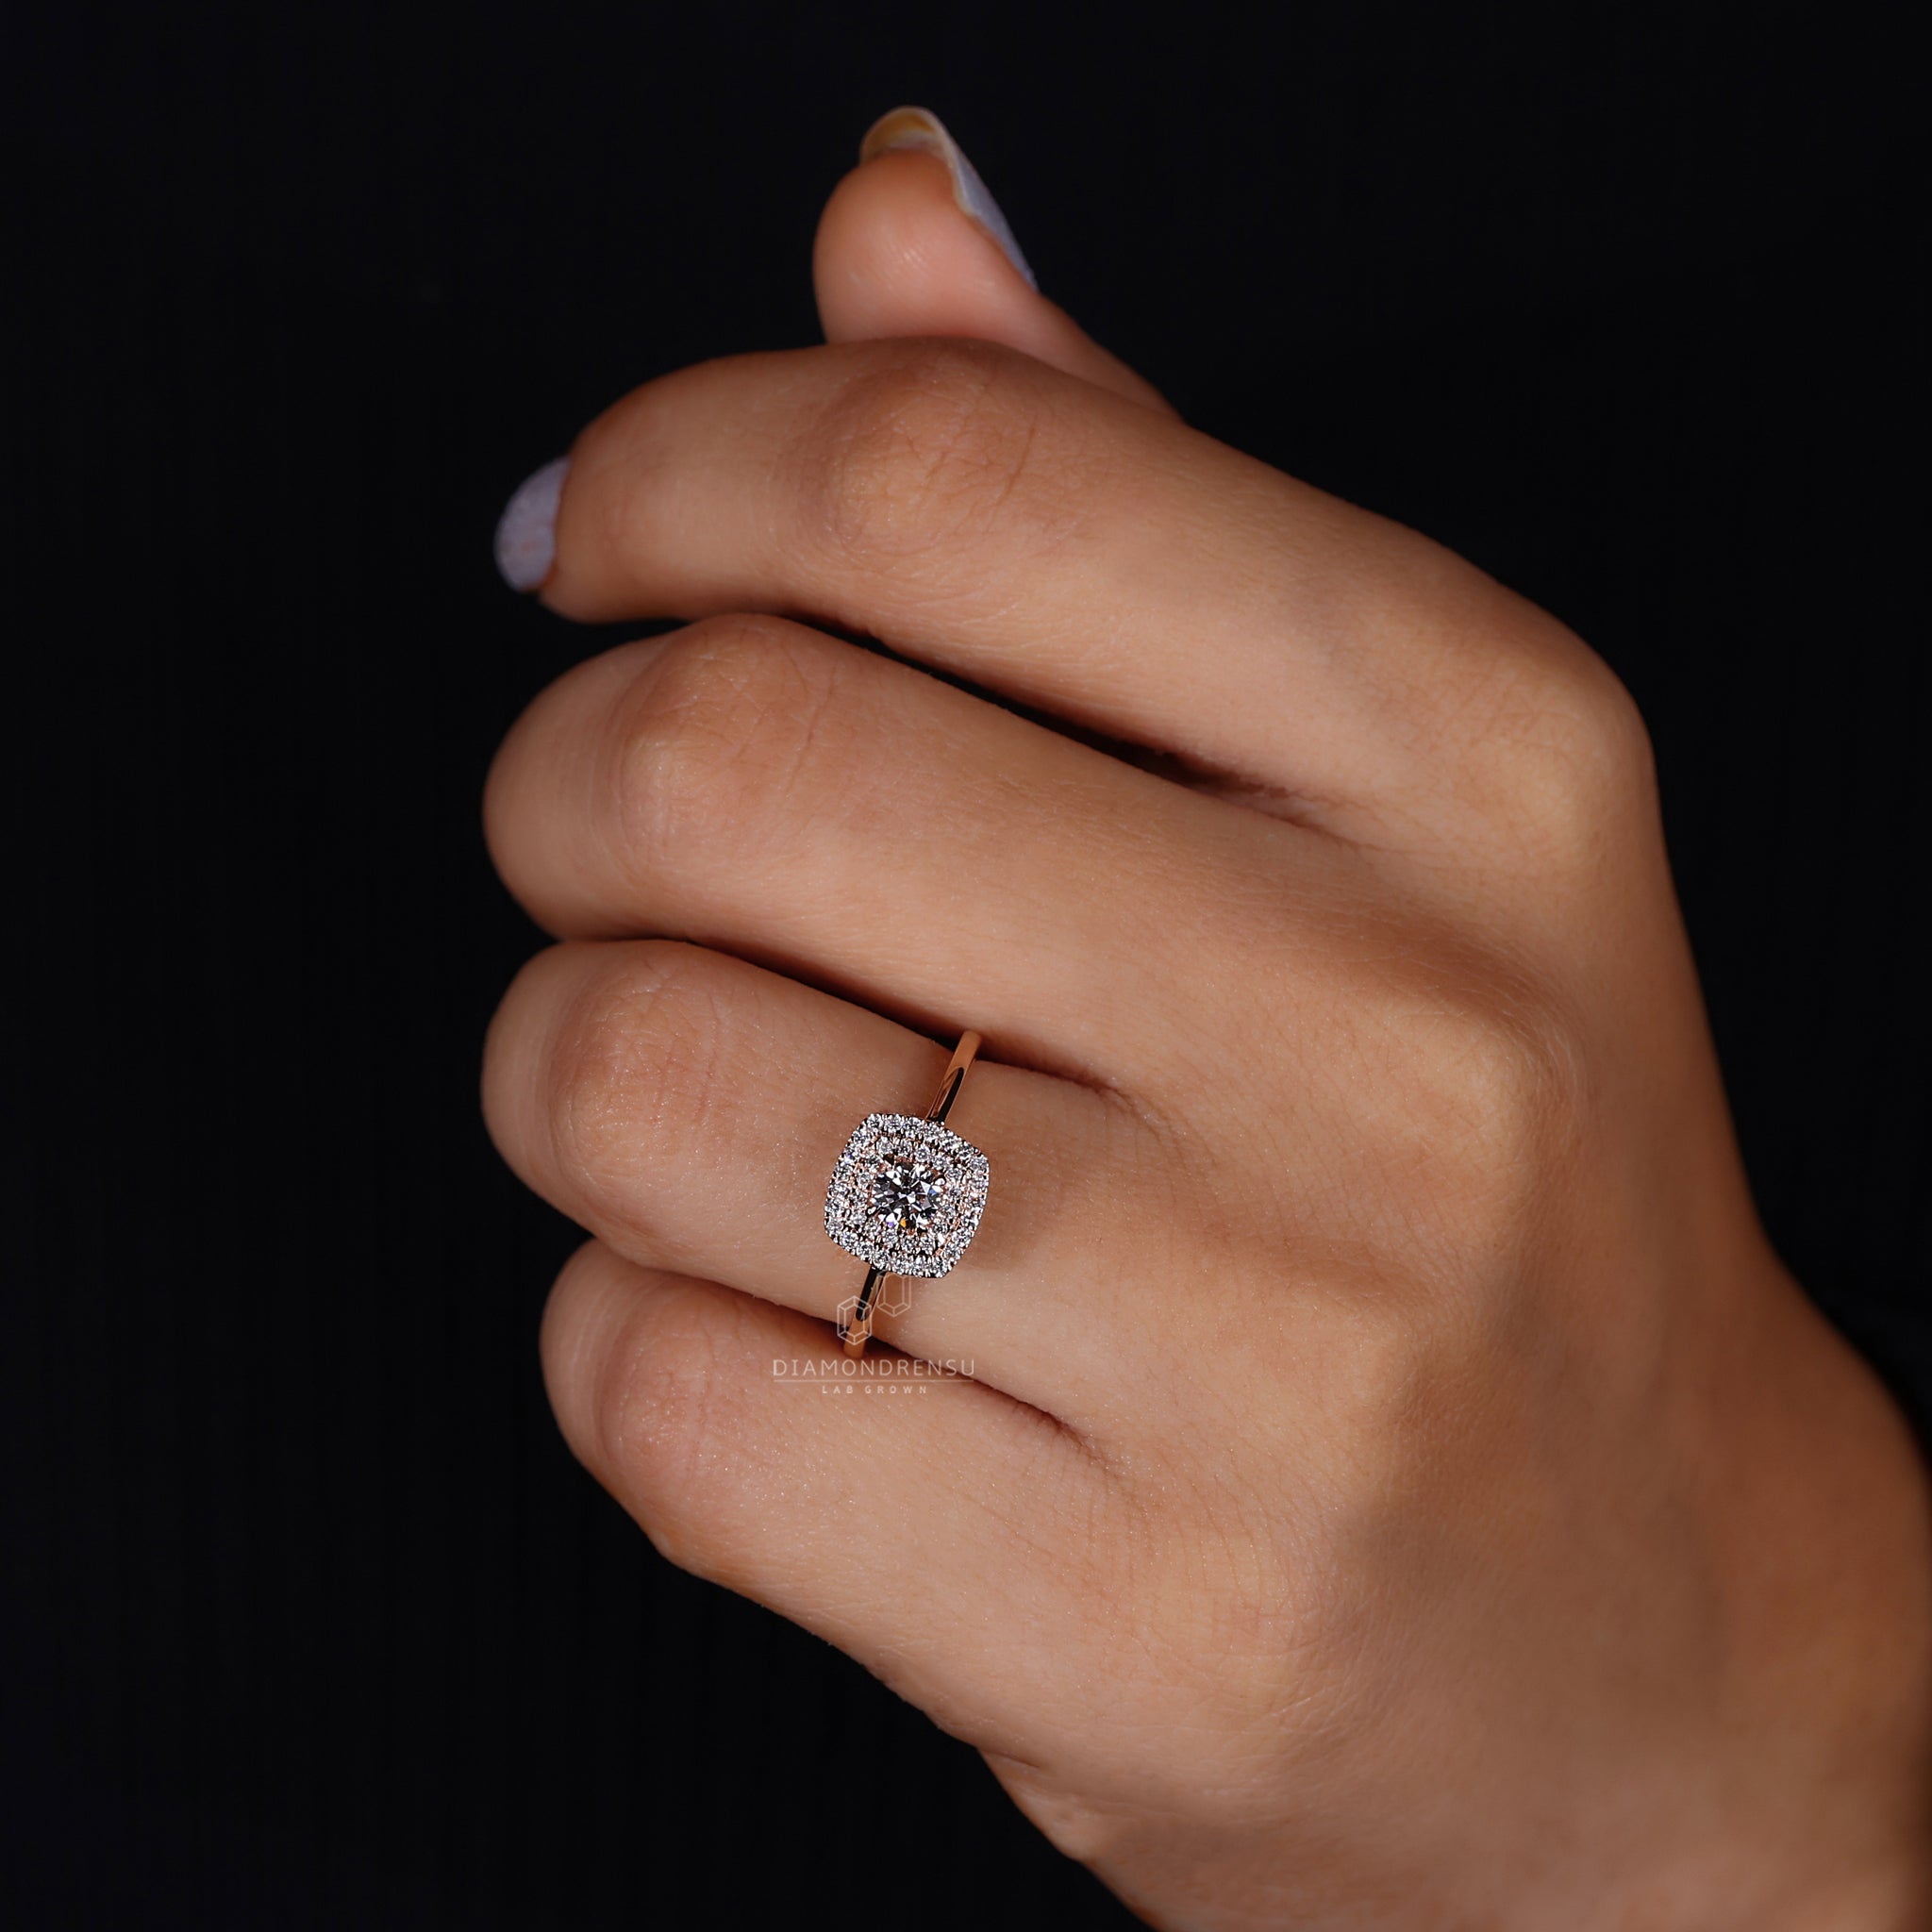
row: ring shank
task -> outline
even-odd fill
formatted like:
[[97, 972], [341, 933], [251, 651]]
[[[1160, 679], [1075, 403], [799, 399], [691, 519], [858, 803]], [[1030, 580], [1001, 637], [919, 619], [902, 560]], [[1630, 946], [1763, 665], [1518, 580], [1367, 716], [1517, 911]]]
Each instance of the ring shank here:
[[[961, 1035], [925, 1117], [931, 1123], [943, 1124], [951, 1110], [966, 1074], [982, 1044], [982, 1034], [970, 1029]], [[855, 1360], [862, 1357], [872, 1332], [872, 1313], [880, 1290], [888, 1278], [887, 1271], [872, 1266], [859, 1291], [851, 1320], [840, 1327], [839, 1334], [847, 1357]]]

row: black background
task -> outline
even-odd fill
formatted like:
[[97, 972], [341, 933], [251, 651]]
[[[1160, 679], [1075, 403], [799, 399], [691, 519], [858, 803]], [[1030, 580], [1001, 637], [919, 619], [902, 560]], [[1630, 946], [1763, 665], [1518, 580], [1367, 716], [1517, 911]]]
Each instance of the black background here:
[[[533, 1345], [541, 1295], [574, 1234], [498, 1168], [474, 1105], [478, 1041], [497, 993], [537, 938], [491, 880], [475, 821], [491, 744], [535, 689], [597, 642], [502, 591], [489, 558], [492, 519], [511, 486], [621, 391], [690, 359], [815, 339], [808, 260], [814, 215], [873, 116], [903, 99], [943, 112], [1000, 197], [1044, 286], [1208, 430], [1447, 541], [1574, 624], [1636, 691], [1657, 741], [1673, 852], [1755, 1183], [1775, 1241], [1834, 1317], [1921, 1407], [1928, 1391], [1924, 963], [1907, 937], [1924, 871], [1921, 428], [1906, 412], [1924, 318], [1910, 310], [1903, 57], [1872, 11], [1335, 5], [1288, 10], [398, 6], [15, 8], [6, 34], [12, 350], [6, 375], [9, 1008], [4, 1052], [21, 1150], [5, 1174], [6, 1923], [23, 1927], [766, 1926], [853, 1913], [879, 1926], [1115, 1925], [1125, 1916], [1012, 1814], [977, 1760], [814, 1639], [670, 1569], [570, 1460], [546, 1416]], [[840, 1834], [870, 1806], [870, 1850], [848, 1858]]]

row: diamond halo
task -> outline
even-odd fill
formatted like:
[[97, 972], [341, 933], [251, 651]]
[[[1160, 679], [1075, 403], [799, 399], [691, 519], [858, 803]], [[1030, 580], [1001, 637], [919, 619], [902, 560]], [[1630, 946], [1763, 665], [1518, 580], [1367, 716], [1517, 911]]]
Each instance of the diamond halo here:
[[908, 1115], [874, 1112], [855, 1129], [834, 1168], [825, 1202], [825, 1228], [832, 1240], [853, 1256], [888, 1274], [923, 1278], [942, 1277], [958, 1262], [977, 1228], [988, 1194], [991, 1168], [984, 1154], [940, 1123]]

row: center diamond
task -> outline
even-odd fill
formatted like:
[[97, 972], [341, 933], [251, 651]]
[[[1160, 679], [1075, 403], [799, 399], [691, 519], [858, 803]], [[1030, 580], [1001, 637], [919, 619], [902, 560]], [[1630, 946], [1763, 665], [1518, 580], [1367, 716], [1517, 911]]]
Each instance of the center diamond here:
[[941, 1209], [943, 1182], [935, 1170], [911, 1160], [889, 1158], [873, 1175], [872, 1201], [874, 1214], [883, 1220], [895, 1233], [904, 1234], [928, 1229]]
[[825, 1230], [842, 1248], [884, 1272], [906, 1276], [937, 1277], [952, 1269], [976, 1230], [988, 1193], [989, 1165], [985, 1156], [941, 1124], [912, 1116], [878, 1114], [868, 1116], [852, 1136], [833, 1173], [825, 1207]]

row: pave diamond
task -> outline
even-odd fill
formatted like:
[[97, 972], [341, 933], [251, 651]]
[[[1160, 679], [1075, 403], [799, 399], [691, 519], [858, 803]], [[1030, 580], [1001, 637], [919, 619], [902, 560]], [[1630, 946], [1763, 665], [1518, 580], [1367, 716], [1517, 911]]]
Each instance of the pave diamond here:
[[896, 1274], [929, 1278], [943, 1275], [956, 1264], [976, 1229], [987, 1199], [990, 1171], [986, 1156], [941, 1124], [904, 1114], [870, 1114], [854, 1132], [833, 1172], [825, 1206], [825, 1230], [837, 1243], [868, 1264]]

